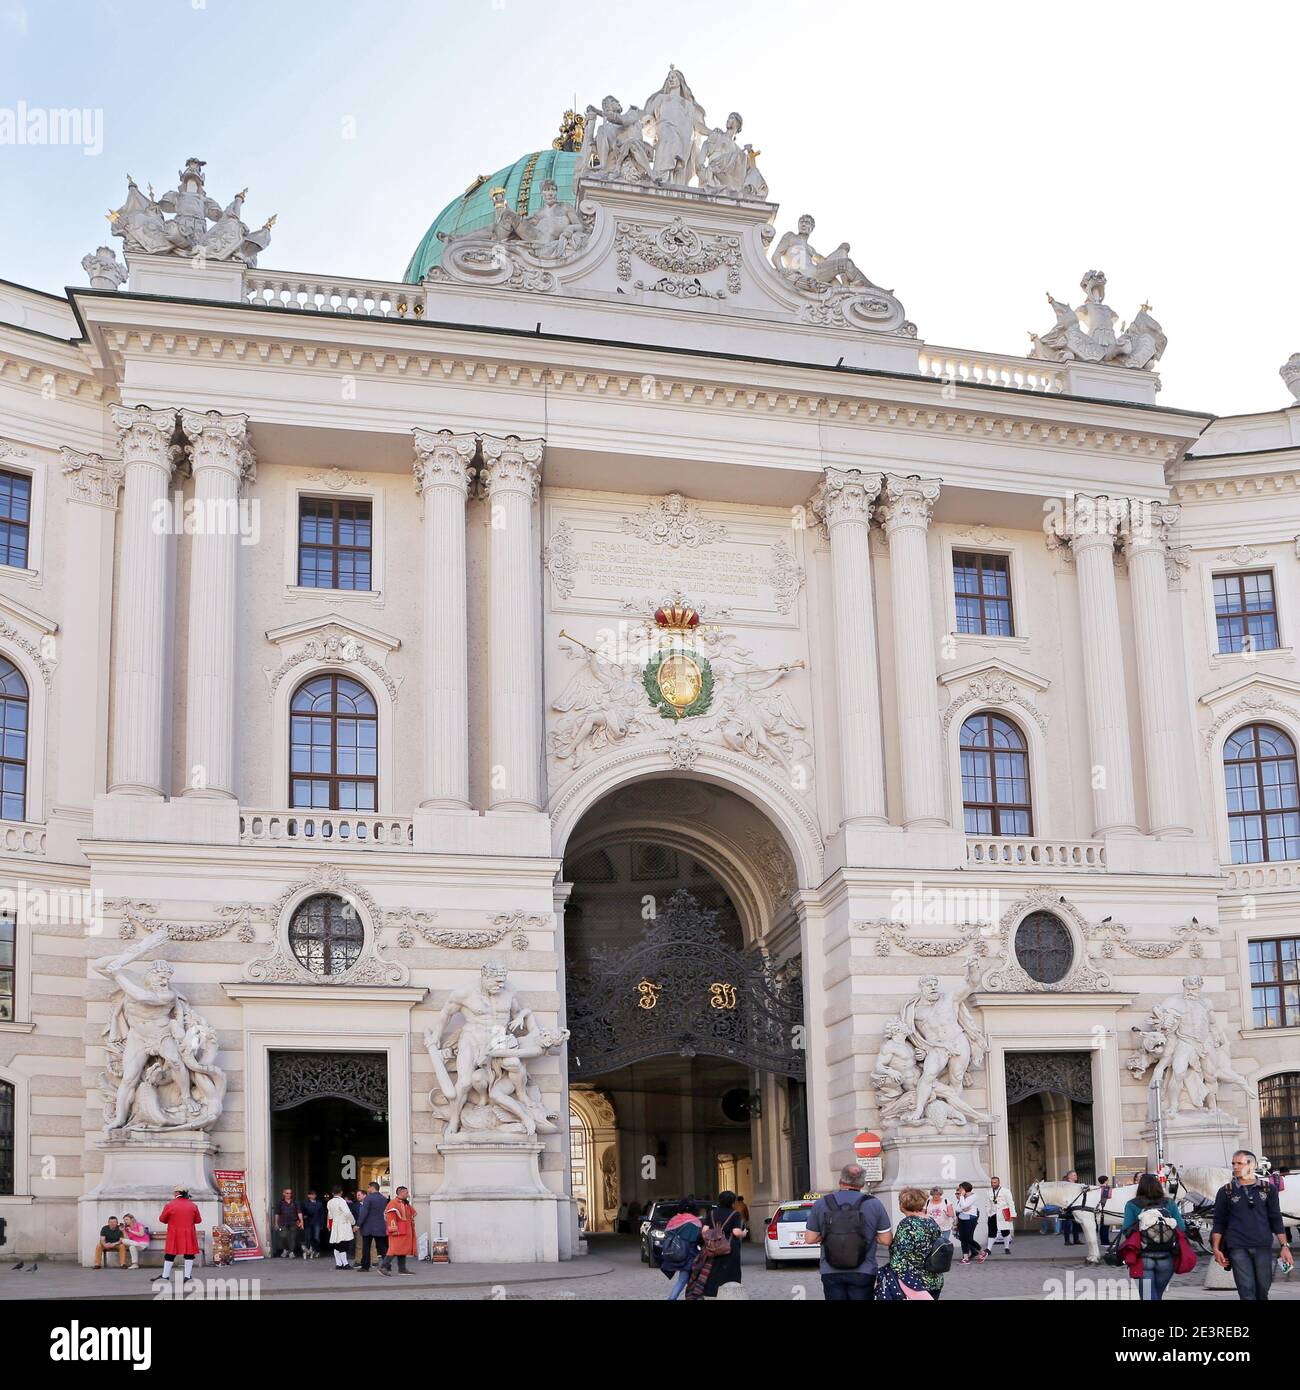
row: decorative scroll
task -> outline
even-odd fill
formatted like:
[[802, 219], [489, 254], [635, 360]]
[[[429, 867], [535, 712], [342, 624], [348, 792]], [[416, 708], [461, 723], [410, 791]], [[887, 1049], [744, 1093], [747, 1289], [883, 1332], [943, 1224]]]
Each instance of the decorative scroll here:
[[319, 1098], [335, 1098], [350, 1102], [371, 1111], [386, 1110], [388, 1105], [387, 1056], [378, 1053], [272, 1052], [270, 1056], [270, 1107], [272, 1111], [288, 1110]]

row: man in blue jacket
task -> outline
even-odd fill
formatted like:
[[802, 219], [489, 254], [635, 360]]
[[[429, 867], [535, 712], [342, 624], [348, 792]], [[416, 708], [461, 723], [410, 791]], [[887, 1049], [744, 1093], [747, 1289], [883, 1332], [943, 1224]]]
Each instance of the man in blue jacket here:
[[371, 1266], [371, 1240], [375, 1242], [377, 1256], [381, 1259], [387, 1255], [387, 1244], [386, 1223], [384, 1214], [388, 1201], [377, 1182], [371, 1182], [367, 1193], [360, 1206], [358, 1221], [361, 1251], [361, 1271], [368, 1271]]
[[1281, 1216], [1277, 1192], [1271, 1183], [1261, 1181], [1256, 1171], [1256, 1156], [1249, 1151], [1239, 1150], [1232, 1156], [1233, 1180], [1219, 1189], [1215, 1199], [1211, 1244], [1214, 1258], [1224, 1268], [1231, 1268], [1239, 1297], [1242, 1301], [1268, 1301], [1273, 1272], [1273, 1239], [1280, 1236], [1282, 1261], [1290, 1268], [1294, 1262]]

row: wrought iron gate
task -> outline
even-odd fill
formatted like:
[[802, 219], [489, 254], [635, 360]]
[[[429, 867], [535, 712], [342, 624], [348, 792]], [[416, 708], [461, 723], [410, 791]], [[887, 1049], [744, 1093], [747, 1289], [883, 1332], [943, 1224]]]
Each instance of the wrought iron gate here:
[[271, 1052], [269, 1059], [270, 1085], [270, 1107], [272, 1111], [288, 1110], [318, 1098], [331, 1097], [351, 1102], [373, 1112], [384, 1114], [388, 1107], [387, 1057], [380, 1053], [300, 1052]]
[[676, 890], [630, 948], [597, 950], [567, 974], [570, 1073], [575, 1079], [595, 1076], [642, 1060], [669, 1054], [726, 1058], [762, 1070], [802, 1079], [805, 1069], [801, 981], [797, 969], [775, 967], [759, 951], [739, 951], [728, 944], [717, 924], [718, 911], [704, 908], [686, 888]]

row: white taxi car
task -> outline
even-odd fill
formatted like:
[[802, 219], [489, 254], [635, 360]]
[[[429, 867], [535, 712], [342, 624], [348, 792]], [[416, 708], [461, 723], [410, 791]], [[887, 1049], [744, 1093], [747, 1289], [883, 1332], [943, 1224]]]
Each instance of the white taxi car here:
[[806, 1218], [818, 1194], [810, 1194], [803, 1198], [782, 1203], [771, 1216], [764, 1230], [765, 1267], [770, 1271], [785, 1263], [800, 1261], [814, 1261], [819, 1259], [820, 1251], [817, 1244], [808, 1244], [806, 1238]]

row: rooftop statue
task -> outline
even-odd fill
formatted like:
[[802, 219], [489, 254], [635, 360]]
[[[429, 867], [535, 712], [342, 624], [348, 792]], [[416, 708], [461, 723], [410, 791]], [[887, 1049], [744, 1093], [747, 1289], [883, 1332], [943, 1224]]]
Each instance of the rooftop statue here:
[[1296, 400], [1300, 402], [1300, 353], [1294, 353], [1279, 370], [1279, 374]]
[[815, 220], [811, 215], [805, 214], [798, 219], [797, 231], [784, 233], [772, 255], [773, 264], [784, 279], [801, 291], [819, 293], [829, 286], [866, 289], [877, 289], [849, 257], [849, 243], [841, 242], [830, 255], [822, 255], [813, 248], [809, 239], [815, 226]]
[[1106, 278], [1101, 271], [1088, 271], [1080, 282], [1086, 301], [1074, 310], [1048, 293], [1047, 298], [1056, 315], [1056, 324], [1042, 336], [1030, 333], [1033, 346], [1029, 355], [1032, 359], [1064, 362], [1075, 361], [1109, 364], [1151, 370], [1165, 350], [1167, 339], [1159, 323], [1150, 316], [1150, 305], [1144, 303], [1130, 324], [1115, 328], [1118, 316], [1104, 301]]
[[101, 246], [93, 253], [89, 253], [83, 258], [81, 263], [89, 278], [91, 287], [95, 289], [116, 291], [129, 278], [126, 269], [117, 258], [115, 250], [108, 246]]
[[438, 232], [438, 236], [446, 245], [441, 268], [448, 277], [467, 281], [520, 282], [527, 288], [553, 288], [554, 279], [545, 268], [574, 259], [585, 247], [590, 236], [587, 224], [574, 206], [559, 201], [556, 181], [547, 178], [541, 186], [543, 206], [527, 218], [509, 206], [505, 187], [492, 189], [494, 212], [491, 224], [462, 234]]
[[698, 172], [695, 137], [708, 135], [703, 107], [696, 102], [683, 74], [673, 66], [659, 90], [648, 98], [644, 108], [647, 120], [652, 124], [652, 137], [654, 149], [653, 176], [660, 183], [688, 185]]
[[626, 111], [613, 95], [604, 97], [600, 108], [588, 106], [579, 166], [600, 178], [651, 178], [653, 165], [653, 151], [642, 135], [646, 114], [640, 108], [632, 107]]
[[741, 146], [736, 139], [743, 127], [743, 119], [739, 112], [731, 112], [727, 119], [725, 129], [714, 129], [709, 132], [700, 151], [700, 185], [707, 191], [723, 192], [765, 200], [768, 194], [768, 185], [759, 172], [755, 162], [757, 154], [749, 144]]
[[270, 218], [259, 230], [251, 232], [240, 216], [247, 189], [238, 194], [226, 209], [208, 195], [204, 186], [203, 161], [190, 157], [178, 175], [178, 186], [156, 199], [151, 185], [146, 196], [128, 174], [128, 194], [122, 206], [108, 215], [114, 235], [121, 237], [126, 250], [157, 254], [174, 253], [218, 261], [239, 261], [255, 267], [258, 253], [268, 245], [275, 218]]

